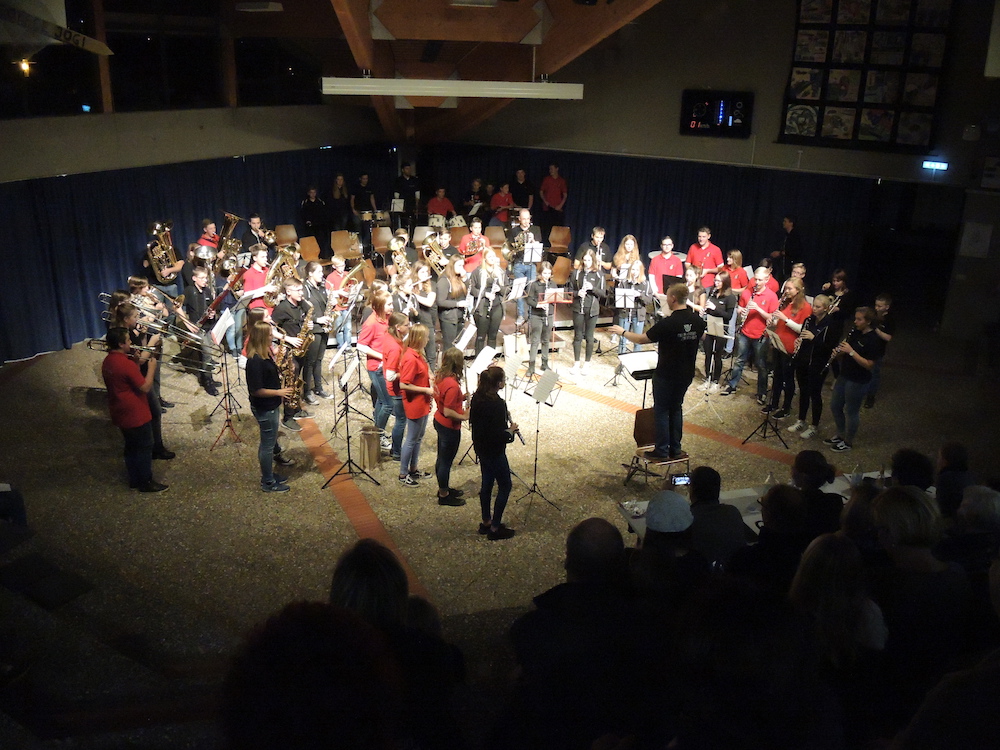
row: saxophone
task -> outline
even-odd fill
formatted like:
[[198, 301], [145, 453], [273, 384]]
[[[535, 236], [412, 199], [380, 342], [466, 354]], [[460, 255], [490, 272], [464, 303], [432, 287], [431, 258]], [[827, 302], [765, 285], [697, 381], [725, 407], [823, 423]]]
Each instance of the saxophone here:
[[306, 305], [306, 311], [303, 318], [299, 335], [301, 342], [299, 346], [292, 348], [291, 352], [294, 357], [299, 358], [303, 357], [312, 343], [315, 337], [312, 330], [313, 326], [313, 320], [314, 306], [307, 300], [303, 299], [302, 304]]
[[304, 381], [296, 372], [293, 352], [293, 348], [281, 344], [275, 357], [275, 361], [279, 371], [282, 387], [289, 387], [293, 389], [292, 394], [284, 398], [284, 403], [288, 409], [296, 413], [301, 409], [301, 391]]

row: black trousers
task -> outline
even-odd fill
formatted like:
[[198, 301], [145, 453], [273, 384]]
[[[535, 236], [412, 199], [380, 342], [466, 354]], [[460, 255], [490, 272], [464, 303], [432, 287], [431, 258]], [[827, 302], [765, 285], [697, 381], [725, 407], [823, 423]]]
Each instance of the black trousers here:
[[477, 311], [474, 318], [477, 330], [475, 346], [475, 351], [478, 356], [487, 343], [492, 347], [497, 348], [497, 338], [504, 313], [502, 302], [496, 301], [489, 310], [484, 310], [482, 306]]
[[314, 333], [314, 338], [305, 355], [305, 359], [302, 371], [303, 383], [303, 394], [321, 391], [323, 383], [322, 366], [328, 340], [328, 334], [322, 331]]
[[573, 341], [574, 361], [580, 361], [582, 348], [585, 340], [586, 343], [586, 361], [590, 361], [592, 357], [595, 345], [595, 333], [598, 317], [597, 315], [587, 315], [583, 313], [574, 313], [573, 317], [574, 323], [574, 337]]

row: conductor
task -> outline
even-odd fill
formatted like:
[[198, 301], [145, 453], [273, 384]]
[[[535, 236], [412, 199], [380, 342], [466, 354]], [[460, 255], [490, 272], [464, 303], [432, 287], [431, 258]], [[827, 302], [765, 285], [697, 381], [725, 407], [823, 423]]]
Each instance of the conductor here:
[[658, 343], [658, 357], [653, 379], [653, 389], [655, 429], [655, 448], [644, 455], [650, 460], [684, 459], [689, 456], [681, 448], [683, 421], [683, 398], [694, 377], [696, 357], [700, 341], [706, 329], [706, 323], [687, 304], [688, 290], [684, 284], [678, 283], [669, 287], [666, 294], [669, 313], [645, 333], [626, 332], [621, 326], [613, 326], [608, 329], [635, 344]]

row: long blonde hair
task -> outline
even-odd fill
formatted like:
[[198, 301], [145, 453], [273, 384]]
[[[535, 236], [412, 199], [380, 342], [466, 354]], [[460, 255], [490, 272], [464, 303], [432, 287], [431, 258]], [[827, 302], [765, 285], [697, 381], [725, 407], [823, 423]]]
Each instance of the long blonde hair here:
[[271, 343], [273, 335], [271, 324], [265, 321], [257, 321], [250, 330], [248, 342], [246, 347], [248, 359], [257, 356], [266, 359], [271, 357]]
[[[633, 262], [639, 260], [640, 256], [639, 245], [634, 235], [629, 234], [623, 237], [613, 258], [613, 265], [617, 268], [627, 262]], [[630, 252], [626, 250], [625, 245], [628, 240], [632, 240], [634, 244], [633, 250]]]
[[401, 359], [408, 349], [412, 349], [422, 358], [424, 358], [423, 350], [427, 343], [429, 338], [429, 332], [428, 327], [422, 324], [416, 324], [411, 327], [407, 338], [402, 345]]

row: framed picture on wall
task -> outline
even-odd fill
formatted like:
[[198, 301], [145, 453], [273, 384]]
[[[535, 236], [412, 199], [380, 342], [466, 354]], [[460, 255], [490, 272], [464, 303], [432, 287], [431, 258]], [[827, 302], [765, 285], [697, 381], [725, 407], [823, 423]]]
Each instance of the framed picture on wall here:
[[917, 153], [933, 147], [942, 71], [946, 61], [952, 0], [799, 0], [792, 60], [784, 100], [780, 142], [847, 148], [872, 149]]

